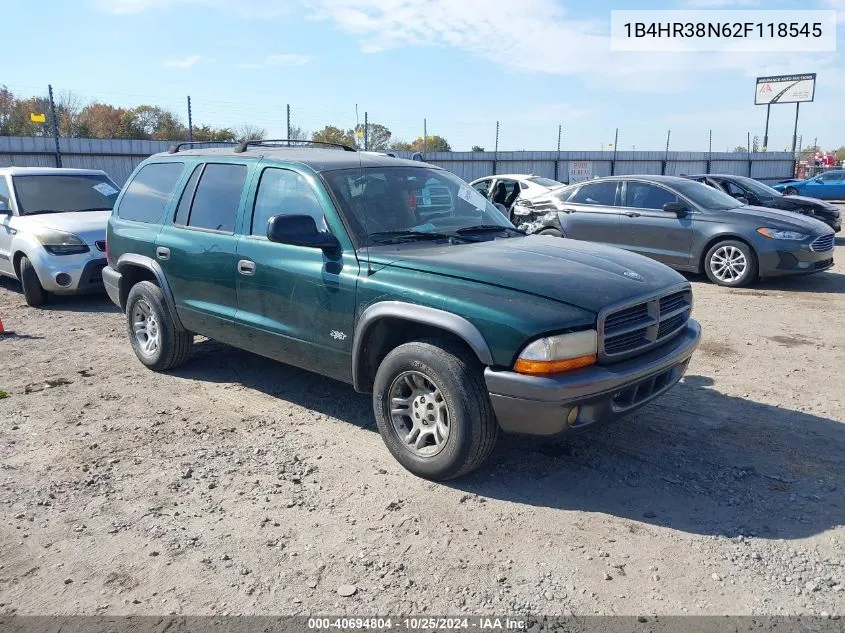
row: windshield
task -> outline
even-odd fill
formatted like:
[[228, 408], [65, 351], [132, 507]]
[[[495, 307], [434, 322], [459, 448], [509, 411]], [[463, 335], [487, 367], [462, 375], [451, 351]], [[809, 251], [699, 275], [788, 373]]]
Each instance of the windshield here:
[[729, 195], [704, 184], [690, 180], [688, 181], [672, 183], [671, 187], [694, 202], [699, 206], [708, 210], [726, 210], [739, 208], [745, 205]]
[[533, 177], [527, 179], [528, 181], [542, 186], [551, 188], [559, 186], [563, 183], [561, 183], [552, 179], [540, 177]]
[[740, 184], [755, 194], [759, 197], [780, 197], [782, 194], [776, 190], [751, 178], [739, 177], [736, 179]]
[[[361, 170], [355, 169], [324, 172], [322, 176], [335, 197], [348, 227], [357, 246], [380, 244], [401, 235], [412, 238], [422, 234], [459, 237], [462, 231], [484, 227], [494, 238], [498, 227], [503, 232], [513, 232], [513, 226], [501, 212], [473, 188], [449, 172], [427, 167], [374, 167]], [[473, 234], [471, 241], [483, 239], [484, 235]]]
[[17, 198], [19, 215], [29, 215], [48, 212], [75, 212], [101, 210], [112, 210], [120, 188], [105, 175], [45, 174], [41, 175], [17, 175], [12, 178]]

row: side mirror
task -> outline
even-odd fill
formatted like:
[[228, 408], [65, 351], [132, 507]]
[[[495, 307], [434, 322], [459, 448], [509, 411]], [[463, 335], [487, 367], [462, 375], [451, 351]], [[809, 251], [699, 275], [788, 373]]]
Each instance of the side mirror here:
[[663, 205], [663, 210], [670, 213], [674, 213], [679, 218], [685, 217], [688, 213], [687, 207], [683, 204], [679, 202], [669, 202]]
[[735, 199], [743, 204], [749, 204], [749, 201], [745, 196], [737, 195], [736, 194]]
[[319, 231], [313, 217], [309, 215], [279, 215], [270, 218], [267, 229], [267, 238], [272, 242], [315, 248], [325, 251], [332, 251], [338, 249], [340, 245], [337, 239], [328, 232]]

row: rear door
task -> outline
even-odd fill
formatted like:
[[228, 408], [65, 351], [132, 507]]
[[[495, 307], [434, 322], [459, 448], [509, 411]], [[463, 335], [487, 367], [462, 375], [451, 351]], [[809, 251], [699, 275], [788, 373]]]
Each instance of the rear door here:
[[618, 233], [620, 209], [618, 205], [619, 199], [618, 187], [621, 181], [610, 181], [587, 183], [574, 192], [562, 206], [561, 221], [566, 237], [574, 239], [599, 242], [609, 244], [616, 244], [619, 238]]
[[[242, 237], [237, 246], [238, 345], [269, 357], [342, 380], [351, 381], [351, 355], [354, 326], [355, 296], [359, 268], [357, 259], [340, 220], [321, 182], [311, 175], [276, 166], [263, 165], [258, 176], [253, 205], [249, 205], [241, 229]], [[271, 242], [265, 237], [270, 217], [286, 214], [311, 214], [320, 230], [329, 231], [337, 237], [343, 247], [340, 253], [325, 253], [321, 249]]]
[[188, 330], [230, 343], [234, 332], [233, 324], [237, 308], [237, 243], [239, 238], [235, 231], [244, 201], [246, 186], [250, 173], [249, 162], [216, 162], [198, 163], [194, 168], [181, 195], [174, 215], [166, 220], [156, 242], [155, 256], [165, 273], [171, 288], [180, 318]]
[[626, 181], [623, 189], [619, 233], [619, 246], [672, 266], [683, 267], [689, 265], [692, 240], [693, 213], [691, 209], [686, 217], [680, 218], [673, 212], [667, 212], [662, 209], [663, 205], [669, 202], [678, 202], [679, 198], [675, 193], [657, 184], [639, 181]]

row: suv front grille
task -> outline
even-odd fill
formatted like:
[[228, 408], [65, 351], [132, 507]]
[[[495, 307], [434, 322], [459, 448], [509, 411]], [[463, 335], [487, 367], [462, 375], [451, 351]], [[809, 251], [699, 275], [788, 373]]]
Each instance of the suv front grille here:
[[810, 245], [810, 249], [815, 252], [825, 252], [834, 249], [834, 233], [830, 233], [814, 240]]
[[614, 362], [644, 352], [665, 342], [681, 331], [690, 317], [692, 308], [692, 291], [687, 287], [662, 295], [658, 295], [632, 304], [614, 308], [600, 314], [598, 327], [599, 337], [599, 354], [601, 361]]

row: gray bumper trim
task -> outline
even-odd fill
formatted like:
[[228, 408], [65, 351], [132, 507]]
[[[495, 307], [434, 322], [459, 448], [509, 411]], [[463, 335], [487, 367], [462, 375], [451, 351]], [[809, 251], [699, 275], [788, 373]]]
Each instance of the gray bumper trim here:
[[120, 294], [120, 286], [122, 275], [108, 265], [102, 271], [103, 284], [109, 297], [112, 302], [122, 309]]

